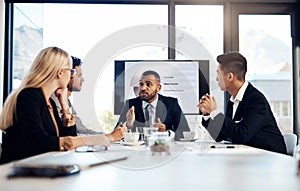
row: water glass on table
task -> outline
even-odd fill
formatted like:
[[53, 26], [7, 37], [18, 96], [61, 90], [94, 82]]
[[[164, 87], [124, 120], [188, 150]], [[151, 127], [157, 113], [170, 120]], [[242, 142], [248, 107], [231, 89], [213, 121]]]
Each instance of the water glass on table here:
[[144, 135], [144, 133], [143, 128], [145, 127], [137, 127], [136, 126], [135, 131], [139, 133], [139, 141], [144, 141], [145, 140]]
[[145, 127], [143, 128], [145, 143], [146, 147], [149, 147], [149, 138], [156, 132], [158, 132], [158, 128], [156, 127]]

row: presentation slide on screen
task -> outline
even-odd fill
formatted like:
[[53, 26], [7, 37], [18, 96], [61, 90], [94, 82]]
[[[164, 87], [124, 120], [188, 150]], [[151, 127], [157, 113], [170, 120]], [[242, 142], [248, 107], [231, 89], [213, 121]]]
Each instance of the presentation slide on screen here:
[[138, 96], [138, 88], [139, 80], [143, 72], [147, 70], [151, 70], [155, 71], [160, 75], [162, 88], [159, 93], [163, 95], [178, 98], [179, 103], [182, 109], [185, 114], [196, 114], [200, 112], [196, 105], [199, 101], [199, 61], [139, 61], [135, 62], [129, 61], [131, 62], [125, 62], [124, 75], [124, 87], [131, 87], [129, 88], [125, 88], [125, 99], [129, 99]]

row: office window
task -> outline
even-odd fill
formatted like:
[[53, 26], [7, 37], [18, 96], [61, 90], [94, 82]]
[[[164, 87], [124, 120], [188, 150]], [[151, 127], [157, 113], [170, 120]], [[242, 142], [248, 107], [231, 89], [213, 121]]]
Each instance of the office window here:
[[[162, 24], [167, 25], [167, 6], [149, 5], [99, 5], [65, 4], [21, 4], [16, 3], [14, 6], [14, 45], [13, 76], [17, 79], [22, 79], [38, 51], [44, 47], [51, 46], [57, 46], [62, 48], [74, 55], [83, 58], [94, 45], [102, 39], [114, 32], [131, 26], [143, 24]], [[12, 88], [16, 88], [18, 83]], [[167, 57], [167, 53], [164, 53]]]
[[274, 111], [278, 117], [287, 118], [289, 118], [291, 115], [291, 109], [290, 102], [288, 101], [270, 101], [270, 104]]
[[42, 49], [43, 45], [43, 4], [14, 4], [14, 30], [13, 37], [14, 41], [13, 46], [14, 50], [13, 51], [13, 89], [17, 88], [20, 84], [20, 83], [24, 76], [27, 72], [32, 62], [38, 51]]
[[[223, 110], [224, 108], [224, 93], [219, 88], [216, 82], [216, 71], [217, 65], [216, 60], [216, 56], [223, 53], [223, 26], [224, 28], [223, 19], [223, 5], [175, 5], [175, 23], [177, 31], [176, 32], [176, 48], [181, 51], [176, 52], [176, 60], [185, 59], [190, 59], [209, 60], [210, 74], [209, 80], [210, 92], [218, 101], [218, 109]], [[200, 121], [199, 116], [185, 116], [188, 118], [191, 128], [198, 126]], [[185, 33], [189, 34], [188, 37]]]
[[[95, 113], [100, 120], [106, 119], [107, 114], [110, 119], [102, 125], [108, 132], [117, 117], [111, 114], [113, 107], [113, 60], [118, 59], [134, 59], [168, 59], [168, 49], [154, 43], [138, 44], [122, 49], [115, 49], [115, 54], [110, 57], [108, 62], [103, 63], [97, 58], [93, 63], [86, 57], [100, 41], [127, 28], [143, 24], [157, 24], [168, 25], [168, 19], [174, 15], [168, 15], [168, 5], [138, 4], [69, 4], [65, 3], [57, 4], [47, 3], [43, 4], [33, 3], [12, 3], [14, 16], [13, 47], [13, 89], [17, 87], [24, 76], [38, 51], [46, 46], [58, 46], [83, 59], [84, 63], [83, 69], [86, 80], [81, 93], [76, 93], [72, 95], [84, 95], [85, 90], [94, 96], [93, 102], [94, 106], [90, 111]], [[247, 78], [265, 94], [269, 101], [279, 123], [286, 129], [292, 130], [293, 108], [292, 93], [292, 68], [291, 25], [290, 15], [243, 15], [234, 15], [225, 23], [231, 23], [233, 28], [239, 25], [239, 29], [232, 29], [238, 34], [229, 39], [233, 46], [226, 44], [226, 48], [239, 47], [239, 51], [247, 57], [249, 62], [249, 70]], [[218, 109], [222, 110], [224, 106], [224, 97], [215, 80], [216, 76], [215, 68], [217, 64], [215, 60], [216, 56], [223, 53], [224, 40], [224, 5], [175, 5], [175, 26], [178, 30], [175, 36], [175, 45], [178, 50], [175, 55], [175, 60], [188, 59], [209, 60], [211, 68], [209, 83], [211, 91], [218, 101]], [[88, 70], [96, 68], [102, 63], [105, 67], [99, 72], [96, 80], [92, 82], [93, 90], [88, 90], [90, 85]], [[265, 10], [282, 14], [282, 10], [273, 7]], [[192, 49], [195, 40], [201, 44], [202, 48]], [[81, 112], [85, 110], [81, 108], [84, 103], [76, 103], [77, 110]], [[278, 84], [284, 87], [285, 96], [279, 96], [283, 93]], [[275, 109], [275, 103], [281, 102], [280, 109]], [[107, 56], [105, 52], [97, 52], [98, 56]], [[140, 37], [143, 33], [132, 34], [133, 37]], [[239, 23], [232, 23], [237, 17], [239, 18]], [[93, 127], [96, 123], [92, 121], [88, 126]], [[88, 113], [78, 113], [84, 118]], [[107, 49], [113, 48], [118, 41], [111, 45]], [[168, 34], [165, 34], [165, 41], [168, 42]], [[248, 5], [237, 8], [248, 9]], [[229, 1], [227, 6], [234, 8]], [[275, 80], [277, 83], [269, 83]], [[286, 122], [281, 123], [282, 119]]]
[[[186, 55], [188, 56], [192, 56], [199, 59], [211, 59], [215, 60], [216, 56], [223, 53], [223, 5], [176, 5], [175, 10], [176, 16], [175, 14], [176, 28], [186, 32], [196, 39], [188, 39], [180, 33], [176, 33], [176, 47], [184, 47], [187, 49], [193, 47], [193, 40], [198, 40], [203, 46], [203, 48], [199, 50], [194, 50], [194, 53], [186, 49], [186, 52], [193, 55]], [[184, 59], [186, 58], [184, 54], [185, 52], [176, 52], [176, 59]]]
[[267, 98], [270, 104], [282, 132], [292, 132], [293, 126], [292, 121], [293, 117], [292, 110], [292, 97], [293, 93], [292, 86], [292, 46], [291, 29], [290, 25], [291, 21], [289, 15], [239, 15], [239, 42], [240, 52], [245, 55], [248, 61], [248, 69], [247, 80], [263, 92]]
[[[134, 5], [100, 4], [28, 4], [16, 3], [14, 6], [14, 43], [13, 74], [14, 78], [13, 89], [19, 86], [20, 83], [37, 53], [43, 48], [50, 46], [57, 46], [64, 49], [72, 55], [79, 57], [84, 61], [91, 51], [96, 47], [99, 42], [109, 39], [111, 34], [124, 34], [124, 30], [131, 27], [133, 32], [135, 26], [151, 24], [164, 25], [168, 25], [168, 9], [167, 5]], [[115, 37], [110, 44], [106, 44], [106, 50], [113, 49], [114, 54], [110, 55], [109, 62], [105, 63], [98, 63], [102, 61], [96, 56], [94, 60], [87, 57], [88, 61], [83, 63], [83, 76], [86, 82], [83, 83], [83, 87], [80, 93], [74, 92], [71, 99], [77, 102], [74, 105], [87, 127], [96, 130], [100, 130], [98, 121], [94, 119], [99, 120], [103, 130], [110, 131], [113, 127], [118, 117], [113, 115], [113, 99], [112, 99], [114, 83], [114, 59], [168, 59], [168, 48], [153, 44], [129, 44], [121, 50], [115, 48], [118, 43], [122, 44], [124, 39], [117, 39], [122, 36], [115, 35]], [[91, 95], [95, 99], [89, 99], [86, 97], [76, 99], [74, 94]], [[97, 80], [90, 82], [91, 75], [90, 70], [94, 70], [97, 79]], [[141, 30], [141, 33], [136, 32], [131, 34], [132, 38], [138, 37], [145, 34]], [[87, 102], [93, 102], [93, 108], [86, 108]], [[105, 52], [99, 52], [97, 56], [108, 56]], [[98, 71], [95, 70], [100, 64], [105, 66]], [[168, 39], [166, 31], [165, 43]]]

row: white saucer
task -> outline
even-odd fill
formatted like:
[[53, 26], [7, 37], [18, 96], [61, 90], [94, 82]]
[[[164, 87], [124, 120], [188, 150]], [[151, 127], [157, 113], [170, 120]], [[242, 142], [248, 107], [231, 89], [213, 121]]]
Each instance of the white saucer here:
[[195, 142], [195, 143], [200, 144], [209, 144], [214, 145], [212, 144], [217, 144], [217, 142], [215, 141], [208, 141], [198, 140], [196, 141]]
[[128, 142], [124, 141], [123, 144], [127, 146], [135, 146], [144, 144], [144, 141], [132, 142]]
[[180, 138], [180, 141], [188, 142], [192, 142], [198, 140], [196, 139], [190, 139]]

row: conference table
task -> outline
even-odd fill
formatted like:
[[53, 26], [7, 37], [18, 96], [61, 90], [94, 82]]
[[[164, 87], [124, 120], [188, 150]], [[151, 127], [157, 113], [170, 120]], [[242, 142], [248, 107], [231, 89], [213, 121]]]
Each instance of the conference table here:
[[[212, 191], [216, 190], [225, 191], [269, 190], [276, 191], [288, 190], [286, 191], [300, 191], [300, 178], [297, 174], [298, 163], [296, 158], [286, 155], [276, 153], [241, 145], [229, 145], [213, 143], [176, 141], [171, 143], [170, 148], [170, 154], [157, 155], [153, 155], [150, 150], [143, 145], [139, 145], [127, 146], [121, 143], [112, 144], [105, 152], [112, 156], [118, 156], [121, 152], [125, 157], [115, 161], [102, 163], [88, 168], [84, 168], [77, 174], [65, 177], [51, 178], [30, 177], [12, 178], [6, 178], [15, 163], [13, 162], [6, 164], [0, 166], [0, 191], [15, 191], [19, 190], [42, 191], [54, 190], [58, 191], [111, 190], [141, 191], [148, 190], [199, 190]], [[40, 158], [46, 158], [55, 161], [51, 156], [63, 155], [67, 156], [70, 154], [74, 155], [79, 154], [74, 151], [66, 152], [52, 152], [33, 157], [35, 161]], [[83, 160], [92, 161], [91, 154], [100, 158], [104, 152], [101, 153], [88, 153]], [[105, 162], [105, 157], [101, 159]], [[75, 158], [72, 162], [76, 163]]]

